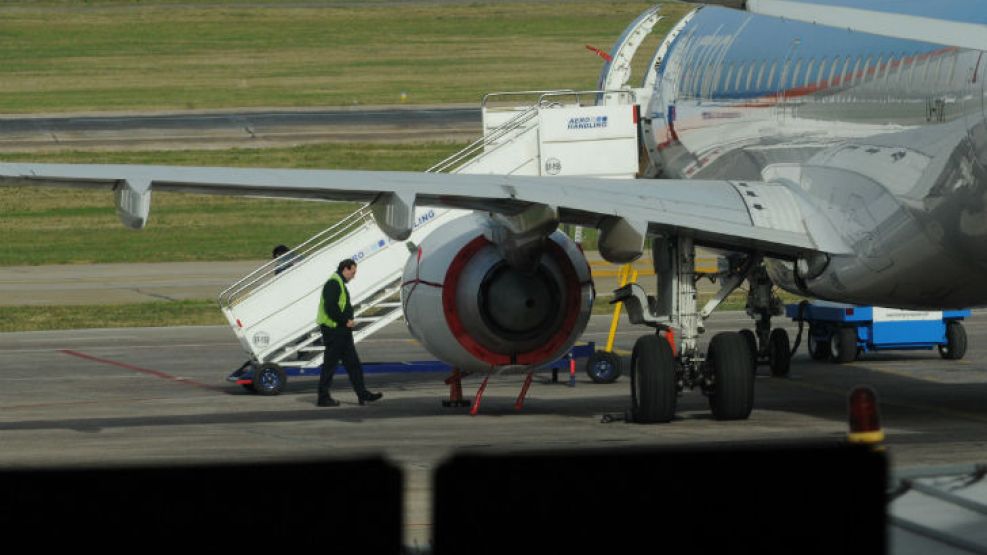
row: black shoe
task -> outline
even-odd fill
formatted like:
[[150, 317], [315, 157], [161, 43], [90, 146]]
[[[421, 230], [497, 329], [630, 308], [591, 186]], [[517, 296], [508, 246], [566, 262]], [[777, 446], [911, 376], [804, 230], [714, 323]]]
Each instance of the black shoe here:
[[375, 393], [367, 392], [359, 399], [359, 404], [363, 405], [369, 402], [373, 402], [378, 400], [382, 398], [383, 394], [379, 392]]
[[334, 407], [339, 406], [340, 402], [334, 399], [330, 398], [326, 398], [317, 400], [317, 407]]

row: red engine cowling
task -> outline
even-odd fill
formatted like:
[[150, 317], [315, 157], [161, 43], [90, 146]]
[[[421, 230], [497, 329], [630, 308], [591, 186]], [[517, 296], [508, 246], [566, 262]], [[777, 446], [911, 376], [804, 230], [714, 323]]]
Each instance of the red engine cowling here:
[[402, 289], [402, 301], [405, 318], [411, 332], [434, 356], [463, 370], [476, 370], [509, 365], [540, 365], [553, 362], [566, 353], [585, 329], [591, 310], [594, 292], [589, 265], [577, 245], [561, 232], [551, 233], [535, 270], [527, 273], [511, 267], [484, 234], [491, 222], [484, 214], [472, 214], [451, 222], [427, 236], [405, 267]]

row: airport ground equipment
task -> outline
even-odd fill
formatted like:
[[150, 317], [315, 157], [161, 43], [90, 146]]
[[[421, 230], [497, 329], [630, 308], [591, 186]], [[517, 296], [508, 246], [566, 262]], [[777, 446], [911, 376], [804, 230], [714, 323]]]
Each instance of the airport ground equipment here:
[[[340, 260], [352, 257], [359, 265], [358, 277], [348, 286], [355, 313], [354, 342], [358, 342], [404, 315], [410, 327], [433, 324], [434, 292], [423, 286], [415, 290], [429, 264], [445, 273], [438, 239], [428, 248], [430, 233], [468, 215], [469, 211], [417, 207], [410, 235], [406, 241], [391, 240], [383, 229], [397, 226], [393, 219], [401, 219], [401, 229], [407, 229], [407, 218], [400, 217], [401, 203], [386, 200], [365, 205], [352, 215], [239, 280], [220, 294], [219, 302], [228, 321], [250, 359], [228, 379], [261, 394], [277, 394], [290, 376], [318, 374], [322, 361], [321, 333], [314, 321], [323, 285]], [[602, 72], [597, 91], [563, 90], [489, 93], [481, 102], [484, 136], [426, 171], [431, 172], [544, 176], [590, 176], [631, 180], [639, 173], [640, 108], [654, 87], [629, 88], [630, 59], [661, 17], [656, 7], [643, 13], [620, 38], [611, 53], [614, 58]], [[458, 367], [485, 367], [446, 336], [437, 344], [423, 345], [432, 353]], [[585, 260], [580, 252], [566, 256]]]
[[[614, 308], [611, 323], [605, 348], [596, 352], [587, 359], [585, 366], [586, 373], [594, 383], [611, 383], [617, 380], [622, 373], [621, 358], [613, 349], [617, 329], [623, 303], [616, 302]], [[628, 283], [636, 283], [639, 273], [630, 263], [620, 267], [618, 274], [619, 287], [623, 287]]]
[[[310, 377], [319, 377], [322, 365], [316, 366], [299, 364], [284, 366], [269, 362], [257, 366], [253, 361], [247, 361], [230, 375], [227, 380], [242, 386], [249, 391], [267, 395], [275, 395], [282, 392], [289, 378]], [[373, 362], [362, 362], [364, 374], [399, 373], [403, 372], [424, 373], [450, 372], [457, 376], [446, 380], [447, 384], [451, 386], [450, 401], [462, 401], [461, 386], [458, 381], [467, 374], [456, 374], [456, 369], [444, 362], [436, 360], [422, 360], [420, 361]], [[568, 355], [544, 367], [551, 370], [553, 383], [557, 382], [558, 371], [562, 368], [568, 369], [571, 359], [592, 356], [595, 351], [595, 342], [590, 342], [574, 346]], [[468, 401], [465, 405], [444, 402], [444, 406], [469, 406]], [[336, 374], [346, 374], [341, 364], [336, 370]]]
[[944, 359], [962, 359], [966, 351], [967, 337], [962, 321], [971, 315], [970, 309], [935, 311], [912, 311], [870, 306], [859, 306], [818, 301], [814, 302], [786, 305], [786, 314], [795, 321], [809, 323], [807, 346], [811, 357], [816, 360], [831, 360], [838, 363], [854, 361], [861, 353], [888, 350], [925, 350], [936, 348]]
[[[341, 259], [352, 258], [359, 264], [358, 277], [348, 286], [355, 311], [354, 341], [358, 342], [402, 316], [414, 320], [419, 302], [409, 303], [404, 270], [417, 260], [416, 272], [434, 261], [436, 249], [423, 249], [432, 231], [472, 212], [426, 207], [416, 209], [410, 237], [404, 241], [391, 240], [378, 223], [387, 222], [389, 207], [370, 204], [239, 280], [220, 294], [219, 303], [230, 325], [250, 359], [228, 379], [260, 393], [274, 394], [280, 391], [289, 376], [317, 374], [322, 363], [321, 333], [314, 321], [322, 287]], [[482, 101], [484, 137], [427, 170], [431, 172], [519, 175], [589, 176], [631, 179], [638, 170], [638, 108], [633, 90], [569, 90], [487, 94]], [[457, 366], [456, 358], [446, 358], [443, 345], [425, 345], [427, 349]], [[607, 105], [595, 105], [600, 98], [607, 98]], [[420, 290], [416, 294], [419, 299], [427, 293]]]

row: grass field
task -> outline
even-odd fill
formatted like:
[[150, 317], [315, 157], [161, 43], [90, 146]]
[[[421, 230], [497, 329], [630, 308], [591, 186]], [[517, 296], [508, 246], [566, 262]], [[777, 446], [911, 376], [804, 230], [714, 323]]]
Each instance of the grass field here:
[[[369, 2], [240, 0], [196, 3], [158, 0], [13, 1], [0, 4], [0, 114], [84, 111], [395, 104], [404, 96], [409, 103], [477, 102], [483, 94], [493, 91], [569, 88], [593, 89], [602, 61], [583, 47], [586, 43], [608, 50], [627, 24], [651, 4], [637, 1], [489, 2], [452, 3], [427, 1]], [[669, 3], [655, 36], [642, 49], [638, 67], [645, 67], [659, 37], [691, 6]]]
[[[69, 189], [0, 188], [0, 265], [27, 265], [81, 263], [235, 260], [267, 258], [274, 244], [297, 244], [352, 212], [359, 205], [348, 203], [281, 201], [172, 193], [154, 193], [149, 225], [140, 232], [124, 228], [116, 217], [112, 192]], [[332, 168], [421, 171], [461, 147], [455, 144], [352, 144], [334, 143], [287, 148], [107, 153], [67, 152], [3, 154], [4, 161], [159, 164], [205, 166]]]

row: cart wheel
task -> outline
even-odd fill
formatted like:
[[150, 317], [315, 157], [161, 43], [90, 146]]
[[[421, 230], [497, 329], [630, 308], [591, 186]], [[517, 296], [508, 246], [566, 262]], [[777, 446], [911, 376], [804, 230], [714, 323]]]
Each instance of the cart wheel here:
[[837, 363], [843, 363], [850, 362], [856, 359], [858, 353], [857, 344], [857, 331], [855, 327], [842, 327], [835, 330], [830, 342], [830, 348], [832, 360]]
[[769, 337], [769, 363], [772, 375], [775, 377], [784, 377], [788, 375], [790, 369], [791, 357], [791, 349], [789, 337], [787, 331], [782, 328], [775, 328], [771, 333]]
[[938, 346], [941, 357], [945, 359], [958, 360], [964, 357], [967, 346], [967, 337], [964, 326], [958, 321], [948, 321], [946, 331], [947, 344]]
[[272, 363], [265, 363], [255, 372], [254, 376], [253, 385], [257, 393], [263, 395], [278, 395], [283, 389], [286, 383], [287, 379], [285, 372], [279, 365]]
[[752, 368], [756, 371], [759, 355], [756, 336], [753, 331], [747, 329], [743, 329], [738, 332], [743, 336], [750, 350], [751, 354]]
[[828, 338], [821, 340], [817, 338], [817, 331], [810, 327], [807, 343], [807, 347], [810, 355], [813, 360], [821, 361], [829, 359], [831, 355], [830, 339]]
[[594, 383], [603, 384], [612, 383], [618, 379], [621, 374], [621, 358], [615, 353], [607, 351], [595, 351], [587, 360], [585, 368], [587, 374]]

